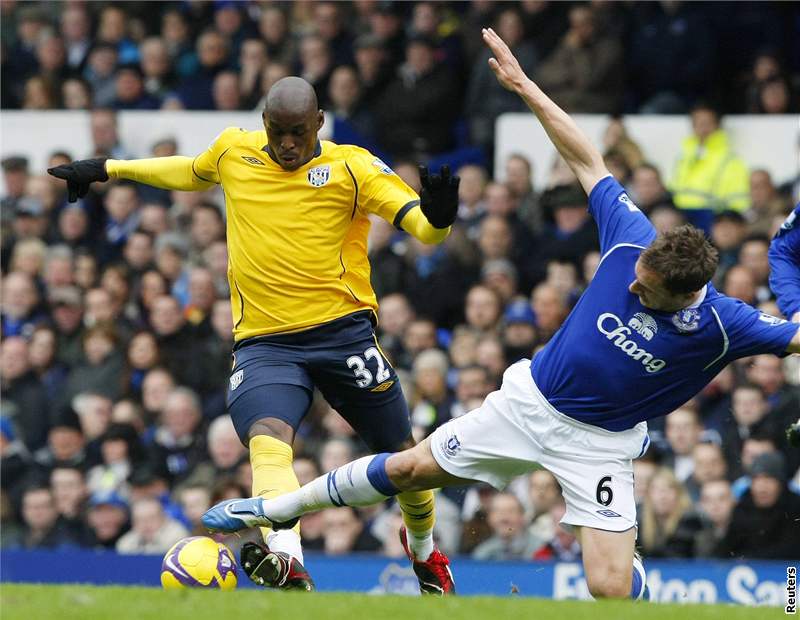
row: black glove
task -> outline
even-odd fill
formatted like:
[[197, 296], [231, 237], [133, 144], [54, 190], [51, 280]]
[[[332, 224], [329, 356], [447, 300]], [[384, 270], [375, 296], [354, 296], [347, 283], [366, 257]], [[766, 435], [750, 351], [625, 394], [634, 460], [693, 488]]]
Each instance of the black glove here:
[[429, 175], [427, 167], [420, 165], [419, 170], [421, 184], [420, 197], [420, 207], [430, 224], [436, 228], [446, 228], [454, 223], [459, 205], [458, 190], [460, 179], [456, 174], [451, 176], [449, 165], [442, 165], [440, 174]]
[[109, 179], [105, 166], [106, 158], [98, 158], [96, 159], [80, 160], [48, 169], [48, 174], [67, 181], [69, 203], [76, 202], [78, 198], [83, 198], [88, 192], [91, 182], [104, 182]]

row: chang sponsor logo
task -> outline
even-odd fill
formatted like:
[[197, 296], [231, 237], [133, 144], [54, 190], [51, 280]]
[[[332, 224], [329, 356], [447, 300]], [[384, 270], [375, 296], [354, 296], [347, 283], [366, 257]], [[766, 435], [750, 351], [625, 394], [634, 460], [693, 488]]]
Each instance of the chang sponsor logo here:
[[[612, 313], [602, 313], [597, 320], [597, 329], [615, 346], [631, 358], [640, 362], [648, 373], [654, 373], [663, 369], [667, 365], [665, 360], [656, 358], [650, 353], [637, 345], [635, 341], [628, 338], [633, 332], [632, 328], [625, 325], [619, 317]], [[647, 329], [649, 337], [642, 335], [648, 340], [653, 337], [654, 333]], [[644, 323], [637, 319], [636, 325], [640, 325], [644, 331]], [[635, 319], [631, 319], [632, 324]]]

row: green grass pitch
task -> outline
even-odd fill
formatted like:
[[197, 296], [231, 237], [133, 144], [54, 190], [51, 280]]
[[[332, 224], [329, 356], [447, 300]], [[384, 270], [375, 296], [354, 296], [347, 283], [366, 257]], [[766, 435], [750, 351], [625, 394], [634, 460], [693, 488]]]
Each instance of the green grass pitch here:
[[126, 587], [104, 587], [77, 585], [41, 585], [1, 584], [0, 589], [0, 619], [5, 620], [156, 620], [374, 620], [391, 619], [414, 620], [517, 620], [596, 620], [603, 618], [610, 620], [699, 620], [722, 618], [726, 620], [772, 618], [783, 616], [778, 608], [750, 608], [728, 605], [676, 605], [637, 603], [625, 601], [584, 602], [560, 601], [518, 597], [454, 597], [445, 599], [336, 593], [305, 594], [247, 590], [229, 592], [193, 590], [167, 592], [154, 588]]

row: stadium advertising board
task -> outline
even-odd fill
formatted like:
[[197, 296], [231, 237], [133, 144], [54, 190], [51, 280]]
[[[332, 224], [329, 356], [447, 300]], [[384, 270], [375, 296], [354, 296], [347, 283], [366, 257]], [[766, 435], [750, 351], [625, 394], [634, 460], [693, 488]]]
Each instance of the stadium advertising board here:
[[[695, 603], [736, 603], [746, 605], [782, 606], [786, 604], [787, 563], [760, 561], [738, 562], [678, 561], [651, 561], [646, 564], [652, 600], [660, 602]], [[159, 585], [161, 556], [131, 556], [83, 551], [65, 552], [38, 552], [3, 551], [0, 573], [4, 582], [30, 582]], [[580, 563], [522, 562], [482, 562], [456, 558], [452, 563], [460, 595], [516, 595], [563, 599], [580, 599], [589, 598]], [[348, 591], [413, 595], [418, 593], [418, 582], [407, 562], [371, 556], [329, 557], [307, 554], [307, 565], [321, 591]], [[239, 579], [240, 586], [251, 587], [247, 579]], [[41, 571], [41, 566], [48, 566], [48, 571]]]

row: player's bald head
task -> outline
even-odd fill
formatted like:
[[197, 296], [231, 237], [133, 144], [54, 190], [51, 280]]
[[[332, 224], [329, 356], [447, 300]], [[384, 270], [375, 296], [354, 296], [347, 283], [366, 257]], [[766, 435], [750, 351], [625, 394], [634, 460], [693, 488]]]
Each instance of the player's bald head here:
[[264, 113], [268, 117], [291, 115], [296, 116], [304, 116], [317, 113], [318, 103], [315, 91], [309, 82], [299, 77], [291, 76], [278, 80], [268, 92]]
[[313, 158], [318, 144], [318, 132], [324, 121], [324, 114], [318, 107], [317, 97], [311, 84], [298, 77], [286, 77], [276, 82], [269, 91], [264, 111], [262, 115], [268, 140], [269, 151], [275, 161], [286, 170], [295, 170]]

